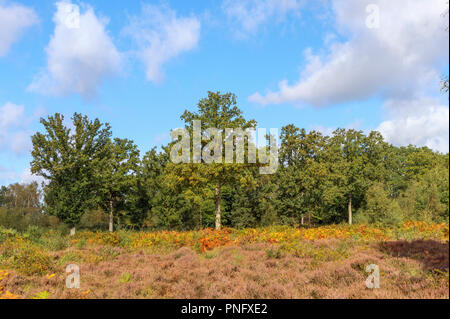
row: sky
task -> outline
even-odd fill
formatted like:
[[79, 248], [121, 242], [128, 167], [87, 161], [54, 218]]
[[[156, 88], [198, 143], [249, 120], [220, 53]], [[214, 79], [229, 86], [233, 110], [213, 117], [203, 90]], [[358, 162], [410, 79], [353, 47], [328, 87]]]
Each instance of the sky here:
[[440, 91], [440, 82], [449, 70], [448, 5], [446, 0], [275, 0], [137, 1], [107, 0], [69, 1], [28, 0], [16, 1], [0, 0], [0, 185], [39, 180], [29, 172], [31, 157], [31, 135], [43, 129], [39, 119], [59, 112], [69, 121], [75, 111], [111, 124], [114, 137], [133, 139], [143, 153], [170, 141], [170, 130], [184, 126], [180, 116], [186, 109], [193, 111], [199, 99], [205, 97], [208, 91], [233, 92], [238, 96], [238, 104], [247, 119], [255, 119], [262, 128], [279, 128], [290, 123], [308, 130], [318, 130], [328, 135], [336, 128], [351, 128], [364, 131], [379, 130], [388, 142], [398, 146], [408, 145], [427, 146], [436, 151], [447, 153], [449, 149], [449, 97]]

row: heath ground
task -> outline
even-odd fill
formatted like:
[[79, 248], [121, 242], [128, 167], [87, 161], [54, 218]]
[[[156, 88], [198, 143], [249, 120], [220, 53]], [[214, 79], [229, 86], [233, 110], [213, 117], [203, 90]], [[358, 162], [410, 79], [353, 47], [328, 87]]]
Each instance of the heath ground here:
[[[79, 232], [74, 236], [64, 235], [56, 231], [44, 231], [34, 228], [22, 233], [6, 229], [0, 229], [0, 297], [5, 298], [267, 298], [449, 298], [449, 249], [447, 224], [429, 224], [421, 222], [409, 222], [393, 228], [358, 225], [334, 225], [310, 228], [275, 227], [239, 230], [233, 229], [217, 230], [141, 232], [119, 231], [114, 233], [98, 232]], [[68, 288], [66, 284], [67, 277], [73, 274], [73, 269], [66, 273], [68, 264], [79, 268], [80, 288]], [[367, 288], [366, 281], [373, 271], [367, 272], [367, 265], [377, 265], [379, 272], [379, 288]]]

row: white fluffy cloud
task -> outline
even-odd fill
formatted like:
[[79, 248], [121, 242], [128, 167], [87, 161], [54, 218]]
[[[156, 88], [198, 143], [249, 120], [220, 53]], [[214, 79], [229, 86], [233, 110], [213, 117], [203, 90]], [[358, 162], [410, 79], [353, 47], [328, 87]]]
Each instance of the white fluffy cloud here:
[[29, 167], [28, 167], [21, 172], [20, 173], [16, 172], [13, 168], [9, 169], [0, 166], [0, 185], [7, 185], [12, 183], [16, 183], [16, 182], [28, 184], [29, 183], [36, 182], [40, 185], [43, 182], [45, 182], [45, 179], [40, 176], [33, 175], [31, 172]]
[[47, 69], [35, 79], [29, 87], [30, 90], [53, 95], [67, 95], [73, 93], [79, 94], [85, 98], [91, 98], [95, 96], [99, 87], [106, 77], [116, 74], [120, 71], [121, 63], [121, 55], [117, 50], [106, 30], [107, 19], [98, 17], [90, 6], [83, 6], [84, 12], [80, 12], [80, 7], [66, 0], [56, 3], [57, 10], [53, 18], [55, 25], [54, 32], [46, 49], [47, 57]]
[[236, 26], [235, 29], [239, 37], [251, 34], [255, 34], [263, 24], [271, 20], [283, 21], [289, 13], [300, 14], [300, 8], [301, 4], [299, 0], [225, 0], [221, 6], [229, 20]]
[[[31, 149], [31, 136], [33, 132], [30, 128], [30, 124], [39, 117], [43, 115], [43, 110], [37, 109], [33, 114], [29, 114], [26, 110], [24, 106], [15, 104], [7, 101], [4, 105], [0, 105], [0, 155], [5, 155], [5, 158], [9, 158], [10, 154], [15, 154], [19, 157], [29, 153]], [[29, 168], [26, 169], [20, 173], [13, 168], [12, 162], [1, 161], [0, 166], [0, 185], [7, 184], [19, 181], [22, 183], [28, 183], [33, 181], [37, 181], [40, 183], [42, 179], [31, 174]]]
[[134, 40], [138, 47], [137, 57], [142, 61], [145, 66], [147, 79], [156, 83], [160, 82], [165, 78], [162, 69], [163, 64], [184, 52], [194, 49], [197, 45], [199, 40], [201, 25], [198, 19], [194, 17], [177, 17], [176, 12], [167, 7], [143, 4], [140, 16], [131, 17], [130, 23], [124, 30], [124, 34], [130, 35]]
[[31, 147], [31, 138], [32, 132], [29, 126], [30, 123], [37, 118], [42, 115], [42, 110], [38, 110], [36, 113], [31, 115], [26, 113], [24, 106], [15, 104], [7, 101], [3, 106], [0, 106], [0, 151], [11, 151], [16, 154], [24, 154], [30, 151]]
[[17, 124], [20, 123], [22, 117], [24, 113], [24, 107], [19, 105], [16, 105], [10, 102], [7, 102], [7, 103], [0, 107], [0, 134], [6, 131], [9, 127]]
[[426, 146], [432, 149], [445, 153], [449, 152], [449, 109], [448, 105], [442, 105], [437, 101], [433, 99], [424, 98], [415, 100], [391, 100], [386, 103], [385, 107], [391, 118], [381, 123], [377, 129], [389, 142], [395, 145], [410, 145]]
[[[413, 0], [398, 1], [384, 0], [333, 0], [333, 6], [336, 17], [337, 30], [348, 38], [348, 42], [332, 42], [327, 45], [330, 54], [323, 56], [313, 54], [310, 49], [305, 52], [307, 64], [297, 83], [290, 84], [285, 80], [280, 82], [278, 91], [265, 94], [256, 93], [250, 97], [251, 101], [261, 104], [295, 103], [325, 106], [347, 101], [360, 100], [378, 95], [390, 98], [404, 97], [419, 89], [423, 89], [431, 83], [438, 86], [440, 69], [444, 66], [448, 58], [449, 45], [448, 34], [445, 30], [446, 19], [441, 15], [447, 9], [446, 0], [417, 1]], [[379, 9], [379, 28], [367, 28], [366, 21], [370, 14], [366, 10], [368, 4], [376, 4]]]
[[9, 149], [16, 153], [22, 153], [28, 150], [30, 146], [29, 139], [29, 135], [27, 131], [22, 127], [24, 120], [25, 116], [24, 107], [20, 105], [16, 105], [12, 103], [8, 102], [0, 107], [0, 150], [5, 149]]
[[19, 179], [21, 183], [25, 183], [26, 184], [34, 182], [37, 182], [38, 184], [42, 184], [40, 183], [45, 182], [45, 180], [43, 177], [32, 174], [30, 169], [29, 167], [25, 169], [24, 169], [20, 175], [18, 179]]
[[12, 44], [17, 41], [23, 32], [23, 30], [37, 23], [38, 22], [38, 18], [34, 10], [28, 7], [19, 4], [3, 5], [0, 2], [0, 57], [7, 54]]

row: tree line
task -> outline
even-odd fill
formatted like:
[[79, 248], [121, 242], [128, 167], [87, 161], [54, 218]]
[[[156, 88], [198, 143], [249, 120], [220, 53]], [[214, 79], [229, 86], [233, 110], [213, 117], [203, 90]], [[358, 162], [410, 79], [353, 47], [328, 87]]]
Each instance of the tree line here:
[[[40, 190], [37, 184], [2, 186], [0, 193], [0, 225], [3, 216], [15, 212], [23, 217], [33, 211], [35, 215], [54, 216], [73, 229], [85, 225], [95, 229], [107, 227], [112, 232], [115, 228], [148, 229], [174, 229], [178, 230], [228, 226], [237, 228], [276, 225], [305, 225], [339, 223], [344, 222], [396, 224], [406, 220], [422, 220], [432, 222], [449, 222], [449, 155], [435, 152], [426, 147], [397, 147], [385, 142], [379, 132], [373, 131], [367, 134], [354, 129], [337, 129], [329, 137], [317, 131], [307, 131], [290, 123], [281, 128], [279, 148], [279, 166], [275, 174], [259, 174], [259, 165], [246, 162], [239, 164], [171, 163], [170, 152], [173, 141], [162, 147], [161, 152], [154, 148], [142, 155], [132, 140], [113, 137], [110, 125], [77, 113], [73, 114], [71, 127], [64, 125], [64, 116], [57, 113], [41, 120], [44, 130], [32, 136], [32, 153], [31, 172], [46, 179]], [[192, 131], [192, 121], [201, 120], [205, 128], [255, 128], [258, 122], [245, 119], [236, 102], [236, 97], [233, 93], [208, 92], [208, 96], [200, 100], [195, 111], [185, 111], [181, 116], [187, 130]]]

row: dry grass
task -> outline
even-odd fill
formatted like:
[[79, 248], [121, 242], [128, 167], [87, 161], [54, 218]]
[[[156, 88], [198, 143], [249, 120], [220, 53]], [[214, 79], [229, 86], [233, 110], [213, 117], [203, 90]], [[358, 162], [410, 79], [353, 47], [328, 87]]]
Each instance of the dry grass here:
[[[349, 240], [323, 239], [289, 245], [258, 243], [219, 247], [207, 252], [199, 253], [187, 247], [164, 253], [155, 253], [155, 251], [93, 246], [81, 249], [72, 247], [62, 251], [50, 253], [55, 263], [54, 276], [26, 275], [11, 269], [0, 282], [3, 289], [21, 297], [31, 298], [46, 290], [51, 298], [449, 298], [449, 279], [448, 274], [449, 244], [430, 240], [376, 242], [361, 242]], [[65, 265], [76, 262], [80, 267], [81, 289], [69, 289], [65, 287]], [[381, 273], [379, 289], [367, 289], [365, 283], [367, 275], [364, 268], [369, 264], [378, 264]]]

